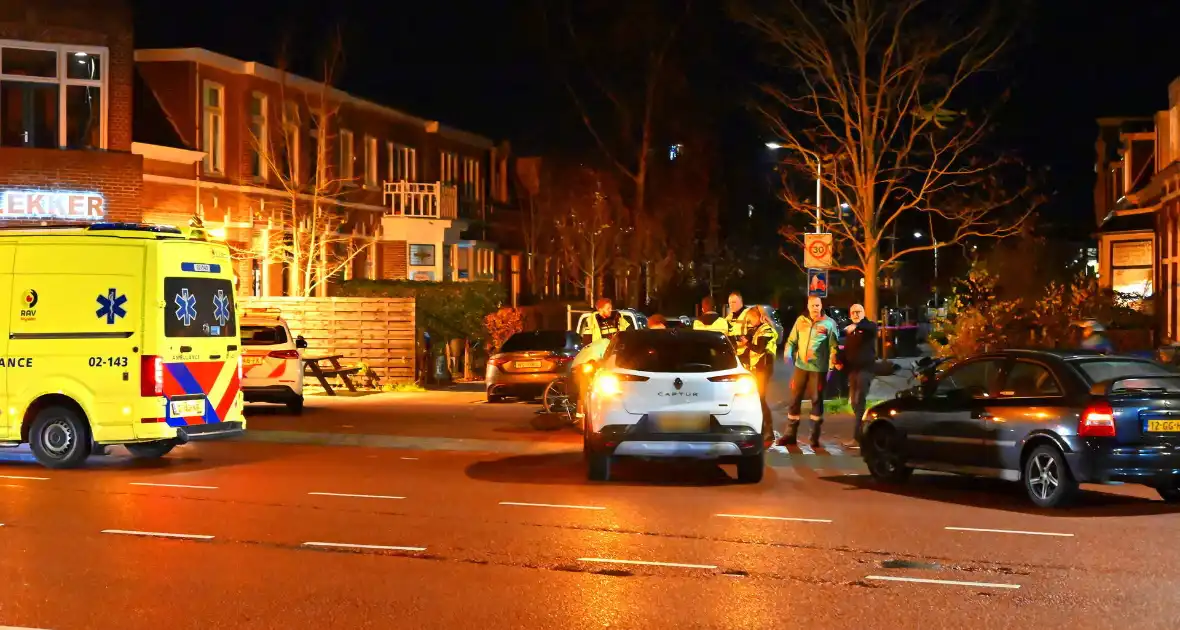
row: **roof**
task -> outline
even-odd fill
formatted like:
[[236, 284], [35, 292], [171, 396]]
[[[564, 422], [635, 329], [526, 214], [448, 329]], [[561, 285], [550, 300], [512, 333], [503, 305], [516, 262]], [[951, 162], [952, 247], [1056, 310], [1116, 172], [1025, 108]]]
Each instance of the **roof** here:
[[[284, 83], [295, 88], [311, 92], [321, 92], [324, 87], [321, 82], [252, 61], [244, 61], [201, 48], [175, 48], [171, 49], [145, 49], [135, 50], [135, 62], [189, 62], [217, 68], [234, 74], [254, 76], [278, 83]], [[427, 131], [484, 149], [491, 149], [494, 145], [493, 141], [483, 136], [444, 125], [439, 122], [421, 118], [369, 100], [361, 98], [336, 88], [331, 88], [326, 92], [331, 98], [350, 105], [419, 126]]]
[[192, 151], [195, 147], [190, 146], [183, 140], [174, 123], [168, 116], [154, 92], [136, 69], [133, 75], [133, 121], [132, 138], [134, 142]]

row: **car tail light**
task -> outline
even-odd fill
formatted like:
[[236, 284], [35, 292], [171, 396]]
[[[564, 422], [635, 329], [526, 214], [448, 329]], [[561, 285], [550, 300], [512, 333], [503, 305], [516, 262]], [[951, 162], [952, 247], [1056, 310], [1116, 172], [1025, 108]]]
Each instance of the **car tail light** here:
[[614, 375], [617, 376], [620, 381], [629, 382], [644, 382], [650, 380], [650, 377], [643, 376], [623, 373], [619, 373]]
[[1092, 404], [1084, 410], [1079, 424], [1078, 435], [1082, 437], [1114, 437], [1116, 433], [1113, 408], [1108, 402], [1102, 401]]
[[596, 393], [607, 396], [618, 395], [621, 391], [621, 384], [619, 375], [608, 372], [604, 372], [598, 374], [595, 378], [593, 386]]
[[711, 377], [707, 378], [710, 382], [725, 383], [735, 383], [735, 393], [738, 395], [748, 395], [752, 393], [757, 393], [757, 384], [754, 378], [749, 374], [738, 373]]
[[270, 358], [285, 359], [296, 359], [300, 358], [297, 350], [290, 349], [288, 350], [278, 350], [269, 352], [268, 355]]
[[501, 355], [494, 355], [488, 359], [488, 365], [498, 367], [503, 365], [509, 361], [508, 357]]
[[163, 395], [163, 366], [162, 357], [153, 355], [145, 355], [141, 357], [141, 396], [148, 397], [157, 397]]

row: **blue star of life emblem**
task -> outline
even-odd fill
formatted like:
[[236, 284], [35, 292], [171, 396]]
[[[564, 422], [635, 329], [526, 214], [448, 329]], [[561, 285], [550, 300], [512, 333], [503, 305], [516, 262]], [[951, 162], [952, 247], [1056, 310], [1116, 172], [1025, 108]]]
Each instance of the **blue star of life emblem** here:
[[127, 301], [127, 297], [119, 294], [115, 288], [110, 288], [106, 295], [99, 295], [96, 300], [100, 306], [96, 312], [96, 317], [101, 318], [105, 318], [108, 325], [112, 325], [116, 322], [116, 318], [121, 318], [125, 317], [127, 313], [123, 306]]
[[214, 309], [214, 318], [224, 327], [230, 318], [229, 307], [229, 300], [223, 290], [218, 290], [213, 299]]
[[175, 313], [175, 317], [182, 322], [184, 326], [188, 327], [197, 316], [196, 305], [196, 297], [190, 293], [188, 289], [184, 287], [179, 294], [176, 294], [174, 301], [177, 307]]

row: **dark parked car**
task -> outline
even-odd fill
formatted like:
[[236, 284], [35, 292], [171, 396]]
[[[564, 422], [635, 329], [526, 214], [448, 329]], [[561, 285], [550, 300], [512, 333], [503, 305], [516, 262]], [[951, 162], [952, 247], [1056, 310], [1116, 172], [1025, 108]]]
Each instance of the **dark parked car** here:
[[916, 468], [991, 477], [1021, 482], [1030, 499], [1041, 508], [1063, 505], [1075, 494], [1079, 483], [1129, 482], [1155, 487], [1166, 502], [1180, 502], [1180, 375], [1167, 367], [1145, 359], [1080, 351], [1066, 352], [1015, 350], [977, 356], [957, 363], [938, 378], [870, 409], [864, 430], [862, 454], [874, 479], [890, 482], [904, 482]]
[[570, 364], [582, 346], [579, 336], [575, 332], [561, 331], [531, 331], [517, 333], [511, 336], [495, 354], [488, 358], [486, 374], [486, 389], [488, 402], [501, 402], [505, 397], [534, 398], [541, 396], [549, 383], [561, 376], [568, 374]]

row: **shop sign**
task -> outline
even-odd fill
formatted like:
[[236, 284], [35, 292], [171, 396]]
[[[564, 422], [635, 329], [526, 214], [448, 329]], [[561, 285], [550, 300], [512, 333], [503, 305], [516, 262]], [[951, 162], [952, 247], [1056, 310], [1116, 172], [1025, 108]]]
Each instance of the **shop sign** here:
[[103, 219], [105, 215], [105, 201], [103, 196], [96, 192], [58, 192], [10, 190], [0, 193], [0, 219], [56, 219], [94, 221]]

